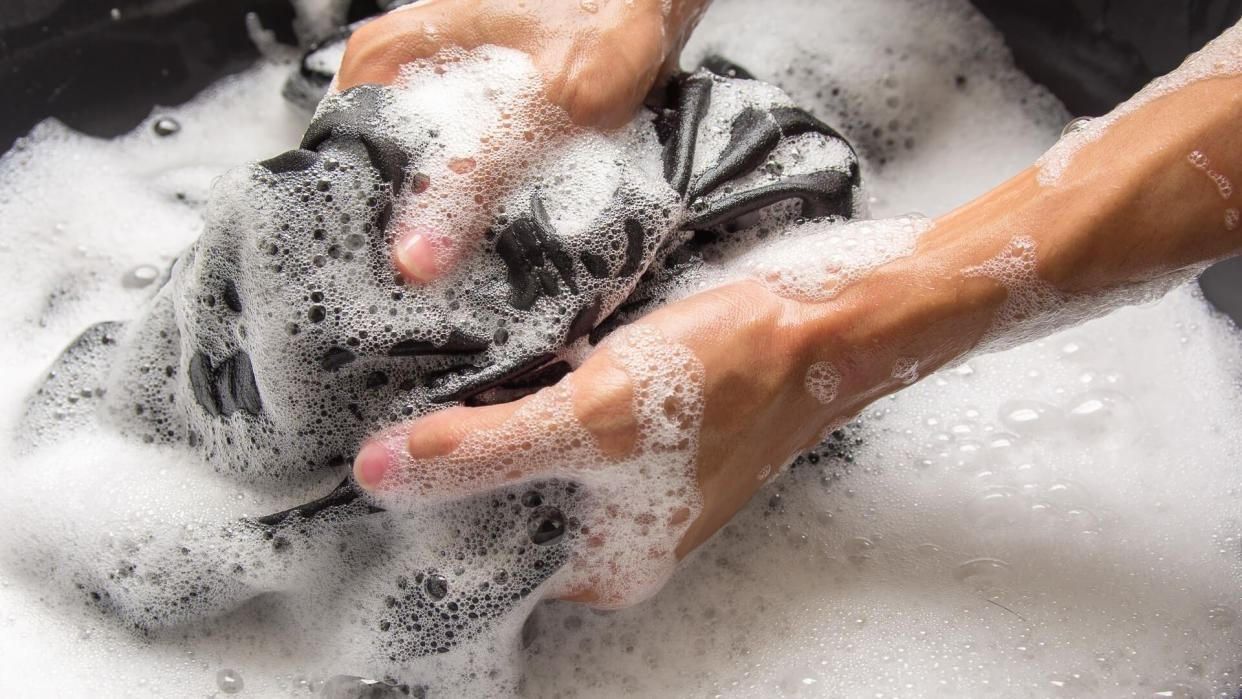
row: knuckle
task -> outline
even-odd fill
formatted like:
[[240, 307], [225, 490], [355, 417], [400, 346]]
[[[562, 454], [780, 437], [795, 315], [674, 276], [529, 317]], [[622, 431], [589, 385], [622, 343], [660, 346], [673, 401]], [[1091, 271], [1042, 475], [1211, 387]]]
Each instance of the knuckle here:
[[605, 452], [615, 456], [628, 454], [637, 438], [638, 427], [633, 408], [634, 392], [628, 376], [618, 368], [610, 367], [593, 373], [589, 382], [580, 383], [573, 396], [574, 414], [581, 426], [598, 440]]

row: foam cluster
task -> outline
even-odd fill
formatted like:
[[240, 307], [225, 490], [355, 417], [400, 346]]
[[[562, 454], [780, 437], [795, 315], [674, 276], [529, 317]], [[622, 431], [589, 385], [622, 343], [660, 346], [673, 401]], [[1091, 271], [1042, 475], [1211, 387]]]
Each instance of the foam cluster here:
[[908, 385], [912, 384], [918, 381], [920, 377], [920, 370], [919, 361], [913, 358], [905, 357], [899, 357], [894, 362], [891, 372], [891, 377], [903, 384]]
[[[635, 545], [648, 519], [622, 518], [599, 558], [582, 558], [602, 497], [661, 517], [694, 494], [649, 490], [626, 469], [574, 469], [574, 475], [507, 484], [482, 496], [381, 512], [337, 489], [346, 470], [309, 456], [350, 455], [347, 434], [367, 430], [348, 406], [405, 419], [392, 376], [508, 358], [506, 351], [395, 358], [361, 354], [373, 331], [446, 348], [445, 320], [533, 342], [529, 322], [574, 317], [564, 277], [526, 313], [510, 305], [508, 265], [492, 259], [491, 297], [448, 279], [424, 296], [393, 280], [378, 217], [418, 219], [377, 165], [398, 125], [327, 138], [301, 171], [248, 165], [210, 187], [221, 171], [297, 145], [306, 122], [279, 97], [290, 64], [262, 65], [113, 141], [92, 140], [49, 121], [0, 161], [0, 212], [13, 234], [0, 242], [6, 300], [0, 315], [14, 339], [0, 347], [0, 377], [13, 390], [0, 415], [10, 442], [0, 497], [0, 683], [8, 694], [312, 696], [972, 696], [1235, 696], [1242, 682], [1240, 478], [1238, 333], [1190, 290], [937, 373], [866, 410], [770, 480], [728, 526], [684, 562], [646, 603], [608, 613], [539, 598], [587, 583], [594, 563], [616, 559], [643, 584], [614, 591], [633, 601], [668, 574], [661, 532], [652, 561]], [[796, 104], [841, 129], [868, 175], [871, 212], [885, 219], [916, 210], [933, 217], [1001, 182], [1046, 150], [1069, 115], [1014, 68], [999, 37], [965, 1], [905, 0], [884, 3], [716, 0], [687, 51], [686, 65], [723, 55], [785, 92], [739, 102], [771, 111]], [[800, 203], [785, 201], [716, 228], [669, 233], [682, 246], [657, 250], [595, 339], [673, 296], [698, 288], [750, 246], [840, 232], [837, 218], [799, 224]], [[529, 184], [572, 191], [543, 202], [558, 235], [589, 235], [563, 222], [591, 218], [575, 182], [618, 167], [599, 149], [587, 168], [517, 174], [520, 185], [504, 196], [511, 224], [488, 220], [462, 259], [483, 258], [505, 231], [534, 230]], [[682, 348], [636, 327], [599, 348], [550, 321], [558, 363], [606, 351], [657, 400], [696, 374]], [[457, 171], [427, 172], [418, 163], [475, 157], [487, 129], [460, 118], [451, 154], [445, 137], [420, 134], [401, 194], [455, 183], [464, 217], [476, 192]], [[658, 482], [680, 484], [694, 401], [674, 421], [643, 415], [645, 445], [670, 449]], [[670, 222], [788, 178], [808, 145], [783, 152], [751, 186], [673, 207]], [[727, 150], [733, 118], [707, 110], [698, 175]], [[289, 459], [276, 459], [269, 436], [253, 426], [279, 419], [308, 426]], [[651, 189], [675, 201], [658, 153], [666, 118], [632, 155], [652, 166]], [[618, 272], [629, 236], [619, 220], [599, 254]], [[492, 84], [514, 95], [524, 67], [501, 56]], [[987, 270], [1022, 287], [1023, 255], [1018, 251]], [[598, 137], [557, 133], [538, 156], [552, 157]], [[502, 401], [549, 381], [486, 388], [478, 397]], [[94, 322], [132, 318], [90, 329], [48, 376], [48, 361]], [[334, 96], [323, 112], [358, 106], [353, 93]], [[238, 350], [246, 350], [260, 401], [250, 393]], [[832, 372], [820, 368], [809, 383], [828, 395]], [[197, 362], [201, 400], [188, 376], [199, 349], [211, 363]], [[367, 389], [365, 363], [391, 381]], [[354, 250], [347, 241], [365, 220], [367, 242]], [[282, 412], [285, 391], [300, 395], [299, 409]], [[478, 113], [504, 111], [484, 95]], [[386, 120], [388, 95], [368, 123]], [[65, 186], [67, 170], [91, 186]]]
[[877, 267], [911, 253], [919, 237], [932, 228], [932, 222], [923, 216], [900, 216], [889, 219], [845, 222], [819, 221], [801, 223], [783, 232], [782, 236], [757, 249], [751, 249], [733, 258], [720, 260], [722, 280], [753, 279], [776, 295], [807, 303], [826, 302]]
[[841, 380], [841, 372], [830, 363], [821, 361], [812, 364], [807, 370], [804, 383], [807, 390], [818, 402], [825, 405], [829, 404], [836, 398]]
[[1196, 277], [1208, 264], [1204, 263], [1168, 271], [1139, 281], [1123, 283], [1088, 293], [1065, 293], [1043, 280], [1038, 273], [1038, 244], [1031, 236], [1019, 235], [1012, 238], [997, 255], [979, 264], [961, 270], [965, 278], [989, 278], [1006, 289], [1006, 298], [994, 313], [991, 324], [972, 350], [973, 354], [998, 351], [1011, 348], [1104, 315], [1120, 307], [1153, 302], [1164, 296], [1172, 289]]
[[[631, 315], [656, 306], [658, 290], [703, 263], [704, 249], [721, 235], [733, 246], [801, 216], [840, 217], [855, 214], [860, 175], [853, 151], [834, 130], [806, 115], [770, 85], [702, 73], [679, 77], [661, 111], [645, 111], [627, 127], [607, 134], [571, 129], [539, 97], [541, 86], [527, 57], [511, 51], [487, 48], [410, 64], [391, 88], [366, 86], [328, 95], [296, 150], [227, 172], [213, 184], [198, 241], [176, 258], [135, 320], [96, 324], [81, 334], [47, 371], [21, 422], [23, 450], [47, 451], [79, 430], [108, 432], [199, 460], [202, 480], [237, 483], [246, 492], [316, 493], [259, 510], [233, 507], [191, 518], [192, 525], [129, 535], [84, 558], [56, 543], [39, 565], [64, 566], [76, 595], [144, 635], [157, 636], [233, 613], [258, 598], [275, 597], [311, 616], [334, 595], [349, 594], [356, 616], [335, 623], [365, 628], [367, 641], [352, 655], [361, 666], [407, 681], [439, 662], [486, 672], [503, 688], [517, 680], [488, 657], [513, 644], [513, 628], [541, 597], [591, 589], [604, 607], [631, 604], [654, 593], [674, 569], [674, 547], [701, 507], [694, 477], [703, 370], [689, 351], [639, 327], [608, 336], [622, 324], [608, 317], [624, 303]], [[570, 379], [539, 395], [505, 430], [528, 430], [533, 453], [508, 455], [504, 473], [466, 471], [471, 456], [493, 443], [487, 434], [467, 444], [381, 510], [342, 479], [345, 464], [367, 435], [452, 404], [505, 402], [554, 383], [597, 344], [628, 374], [636, 398], [639, 441], [634, 454], [613, 470], [565, 405]], [[389, 251], [405, 231], [417, 228], [444, 245], [446, 275], [416, 288], [396, 276]], [[349, 568], [359, 564], [368, 572], [351, 582]], [[155, 132], [177, 133], [157, 119]]]
[[[654, 328], [639, 324], [616, 331], [599, 349], [626, 374], [631, 392], [637, 439], [625, 456], [608, 455], [575, 414], [575, 395], [589, 396], [593, 387], [578, 385], [572, 375], [536, 395], [499, 427], [471, 432], [450, 454], [426, 459], [406, 459], [402, 468], [391, 470], [379, 486], [379, 503], [406, 510], [414, 503], [442, 501], [536, 479], [558, 478], [584, 484], [587, 498], [575, 527], [587, 541], [573, 552], [567, 566], [550, 583], [551, 596], [590, 592], [600, 607], [626, 607], [655, 594], [676, 564], [675, 547], [702, 507], [696, 476], [704, 369], [690, 349], [667, 340]], [[392, 438], [391, 451], [404, 453], [405, 435]]]

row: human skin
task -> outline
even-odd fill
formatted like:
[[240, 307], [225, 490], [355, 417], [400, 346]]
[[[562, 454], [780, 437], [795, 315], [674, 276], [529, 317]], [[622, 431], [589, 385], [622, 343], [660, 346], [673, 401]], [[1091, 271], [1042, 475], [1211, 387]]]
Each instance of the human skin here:
[[[1091, 296], [1242, 252], [1242, 224], [1227, 231], [1224, 210], [1242, 207], [1242, 194], [1224, 201], [1217, 188], [1186, 157], [1195, 149], [1209, 155], [1214, 170], [1236, 183], [1242, 180], [1242, 76], [1197, 81], [1116, 121], [1100, 139], [1081, 148], [1055, 186], [1041, 186], [1032, 167], [975, 200], [937, 219], [911, 254], [879, 266], [826, 301], [813, 303], [778, 296], [756, 281], [734, 282], [657, 310], [636, 323], [657, 328], [666, 340], [685, 346], [702, 362], [704, 406], [696, 465], [703, 506], [676, 548], [680, 558], [715, 533], [779, 467], [870, 403], [905, 386], [892, 375], [896, 360], [914, 358], [923, 376], [970, 353], [990, 330], [1010, 291], [1003, 283], [970, 270], [1002, 252], [1017, 235], [1035, 241], [1037, 278], [1064, 294]], [[378, 439], [364, 446], [354, 463], [354, 477], [363, 488], [378, 492], [425, 478], [429, 460], [452, 453], [466, 437], [504, 424], [535, 396], [483, 408], [450, 408], [401, 427], [407, 438], [397, 454]], [[631, 378], [605, 344], [572, 373], [566, 396], [574, 420], [597, 439], [600, 450], [620, 461], [633, 449], [638, 436]], [[806, 388], [807, 369], [817, 362], [828, 362], [842, 374], [836, 397], [823, 405]], [[558, 464], [526, 465], [519, 460], [493, 483], [564, 475]], [[480, 471], [521, 451], [515, 446], [496, 439], [475, 455]], [[569, 599], [613, 605], [589, 586], [573, 591]], [[611, 93], [631, 110], [639, 104], [627, 86]], [[596, 104], [590, 114], [610, 113]], [[549, 431], [568, 427], [547, 423]]]
[[[490, 44], [528, 53], [542, 80], [542, 101], [560, 108], [554, 111], [535, 109], [525, 116], [548, 147], [573, 127], [614, 129], [627, 124], [653, 86], [676, 69], [677, 56], [709, 0], [598, 0], [427, 0], [386, 14], [360, 27], [350, 38], [334, 87], [339, 90], [366, 83], [391, 84], [404, 64], [432, 57], [444, 48], [471, 49]], [[494, 214], [484, 204], [473, 217], [459, 218], [452, 233], [421, 228], [394, 231], [393, 263], [405, 278], [416, 283], [430, 281], [444, 272], [490, 224]], [[505, 171], [511, 166], [503, 149], [492, 157], [485, 153], [475, 154], [469, 175], [483, 190], [495, 193], [505, 187]], [[495, 142], [502, 142], [508, 134], [496, 134]]]

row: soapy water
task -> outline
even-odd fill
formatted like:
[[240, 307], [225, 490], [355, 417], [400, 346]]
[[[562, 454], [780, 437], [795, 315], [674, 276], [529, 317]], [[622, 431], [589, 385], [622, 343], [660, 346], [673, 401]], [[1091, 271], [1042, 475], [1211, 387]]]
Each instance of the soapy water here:
[[[981, 358], [931, 378], [870, 410], [762, 492], [721, 535], [691, 558], [657, 597], [635, 608], [603, 616], [567, 603], [541, 605], [521, 634], [526, 646], [517, 658], [498, 651], [492, 666], [524, 666], [528, 694], [1230, 694], [1238, 686], [1239, 521], [1234, 516], [1240, 494], [1233, 443], [1238, 341], [1188, 290], [1146, 310], [1131, 310], [1018, 350]], [[690, 53], [707, 46], [773, 81], [841, 127], [871, 165], [876, 213], [913, 209], [934, 213], [967, 198], [1034, 158], [1065, 118], [1046, 97], [1011, 72], [997, 39], [970, 11], [955, 4], [874, 8], [791, 3], [763, 17], [741, 4], [721, 4], [710, 13]], [[11, 382], [30, 386], [47, 362], [82, 327], [106, 317], [130, 317], [143, 301], [122, 281], [164, 266], [193, 236], [208, 182], [218, 171], [292, 145], [298, 126], [279, 133], [280, 107], [265, 90], [278, 91], [281, 68], [261, 69], [219, 94], [175, 112], [182, 131], [162, 138], [143, 132], [103, 145], [47, 126], [16, 156], [28, 158], [20, 178], [7, 169], [15, 230], [52, 231], [18, 243], [8, 239], [13, 280]], [[304, 692], [326, 676], [358, 672], [367, 662], [359, 615], [341, 599], [366, 599], [357, 571], [437, 544], [413, 541], [380, 553], [367, 550], [368, 530], [350, 533], [351, 550], [318, 557], [325, 567], [300, 573], [289, 585], [307, 598], [258, 601], [208, 625], [215, 636], [136, 642], [88, 612], [50, 592], [37, 601], [29, 589], [45, 584], [14, 575], [2, 586], [7, 664], [47, 672], [4, 673], [17, 692], [46, 689], [51, 676], [64, 687], [103, 687], [102, 693], [200, 694], [239, 688], [246, 696]], [[322, 494], [324, 483], [282, 485], [282, 494], [237, 487], [234, 474], [214, 474], [176, 448], [142, 446], [109, 434], [83, 434], [10, 465], [17, 488], [6, 500], [16, 537], [28, 537], [69, 558], [270, 511]], [[816, 82], [792, 67], [825, 62], [823, 48], [808, 57], [799, 46], [810, 39], [781, 40], [791, 15], [842, 34]], [[48, 189], [67, 160], [111, 192]], [[230, 102], [277, 111], [276, 118], [220, 121]], [[453, 682], [460, 668], [450, 653], [423, 675], [435, 686]], [[209, 163], [157, 180], [176, 189], [156, 190], [144, 180], [178, 162]], [[928, 168], [962, 168], [956, 191], [945, 191], [944, 177], [919, 181]], [[730, 37], [729, 26], [772, 28], [766, 40]], [[907, 115], [879, 130], [861, 127], [870, 114]], [[430, 575], [406, 584], [438, 595], [443, 580]], [[985, 167], [958, 137], [994, 156]], [[255, 565], [283, 565], [265, 550]], [[1191, 401], [1176, 399], [1189, 384], [1197, 388]], [[254, 137], [254, 151], [229, 155]], [[72, 570], [70, 561], [52, 562], [52, 571]], [[111, 216], [92, 197], [113, 202]], [[332, 637], [349, 628], [352, 644]]]
[[[471, 644], [500, 643], [490, 632], [507, 616], [524, 617], [523, 602], [591, 586], [603, 607], [633, 604], [656, 591], [673, 567], [675, 545], [700, 508], [694, 474], [702, 371], [687, 351], [630, 329], [612, 336], [608, 316], [624, 302], [630, 314], [642, 314], [645, 287], [676, 283], [702, 262], [680, 242], [716, 232], [738, 241], [778, 225], [799, 200], [801, 215], [853, 215], [858, 166], [848, 145], [769, 86], [697, 73], [673, 84], [678, 99], [657, 117], [647, 110], [628, 128], [611, 134], [565, 133], [553, 149], [534, 131], [542, 120], [515, 116], [521, 95], [537, 86], [528, 60], [513, 52], [485, 49], [411, 65], [394, 88], [357, 87], [324, 100], [298, 149], [231, 171], [215, 182], [202, 236], [181, 256], [138, 319], [93, 325], [55, 361], [18, 430], [31, 451], [61, 440], [68, 430], [112, 429], [135, 440], [186, 447], [245, 487], [270, 489], [336, 472], [369, 433], [459, 401], [495, 402], [556, 382], [589, 344], [612, 354], [656, 411], [640, 417], [637, 457], [611, 464], [586, 432], [548, 400], [571, 390], [568, 379], [515, 416], [501, 433], [526, 445], [488, 470], [470, 469], [471, 456], [495, 435], [482, 434], [383, 493], [384, 513], [362, 499], [348, 480], [312, 501], [207, 527], [193, 534], [144, 537], [78, 562], [66, 572], [84, 599], [145, 634], [160, 634], [233, 611], [258, 595], [302, 595], [295, 580], [337, 560], [331, 542], [361, 561], [401, 549], [391, 566], [370, 566], [354, 602], [381, 632], [369, 665], [401, 679], [421, 677], [420, 657], [448, 652], [469, 663]], [[455, 232], [471, 253], [436, 283], [410, 288], [394, 276], [388, 252], [394, 230], [416, 226]], [[520, 136], [506, 187], [461, 177], [499, 127]], [[416, 507], [463, 488], [483, 492], [520, 482], [528, 485], [520, 506], [501, 509], [500, 494], [454, 503], [453, 514]], [[481, 241], [472, 236], [470, 206], [483, 209], [485, 187], [498, 214]], [[406, 539], [436, 541], [455, 536], [455, 545], [417, 555]], [[778, 157], [779, 171], [749, 173], [753, 160]], [[786, 162], [780, 147], [796, 142], [806, 158]], [[561, 489], [533, 482], [535, 475], [573, 480]], [[479, 105], [467, 121], [449, 109], [460, 103]], [[661, 122], [674, 123], [659, 146]], [[769, 146], [748, 147], [757, 132]], [[726, 126], [727, 141], [711, 131]]]
[[828, 362], [821, 361], [811, 365], [807, 370], [804, 382], [807, 390], [816, 400], [825, 405], [829, 404], [836, 398], [840, 384], [841, 378], [840, 372]]

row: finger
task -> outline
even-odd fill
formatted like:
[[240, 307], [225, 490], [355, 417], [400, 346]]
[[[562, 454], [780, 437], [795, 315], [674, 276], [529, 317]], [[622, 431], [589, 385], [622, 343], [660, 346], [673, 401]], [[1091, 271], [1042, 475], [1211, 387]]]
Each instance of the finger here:
[[402, 505], [449, 500], [527, 480], [555, 477], [572, 467], [573, 459], [564, 458], [569, 455], [589, 457], [598, 450], [574, 419], [568, 381], [514, 403], [478, 408], [453, 408], [419, 419], [401, 433], [387, 435], [366, 445], [357, 456], [354, 472], [358, 484], [374, 493], [382, 502]]
[[563, 111], [548, 105], [537, 91], [532, 90], [501, 109], [502, 118], [484, 134], [471, 152], [455, 154], [437, 171], [422, 173], [425, 178], [417, 191], [419, 202], [393, 220], [393, 263], [404, 279], [413, 283], [426, 284], [448, 272], [477, 245], [499, 212], [498, 205], [524, 183], [518, 173], [527, 173], [540, 152], [555, 147], [555, 142], [571, 134], [571, 127]]
[[436, 3], [427, 3], [414, 6], [405, 6], [368, 22], [356, 30], [350, 37], [335, 80], [336, 89], [340, 90], [366, 83], [389, 84], [396, 79], [404, 65], [413, 61], [430, 58], [443, 49], [455, 46], [467, 49], [476, 47], [478, 38], [469, 21], [458, 21], [459, 13], [446, 11], [446, 7]]
[[479, 408], [456, 407], [441, 411], [376, 437], [361, 449], [355, 461], [354, 476], [359, 485], [384, 499], [436, 501], [455, 498], [521, 481], [560, 476], [577, 477], [584, 471], [622, 459], [632, 451], [639, 435], [632, 404], [634, 393], [628, 375], [605, 357], [596, 357], [555, 385], [515, 402]]
[[[424, 491], [443, 480], [437, 470], [460, 470], [461, 455], [455, 459], [448, 458], [470, 435], [493, 431], [510, 420], [524, 402], [517, 402], [477, 408], [454, 407], [429, 415], [396, 429], [385, 432], [365, 444], [355, 460], [354, 475], [356, 482], [364, 488], [377, 492], [397, 490], [422, 484]], [[477, 473], [470, 480], [485, 480], [486, 473]], [[486, 454], [470, 454], [477, 458]]]
[[449, 267], [457, 256], [452, 254], [458, 246], [446, 241], [431, 228], [424, 225], [410, 225], [403, 222], [397, 222], [393, 224], [396, 229], [394, 236], [393, 261], [398, 270], [407, 281], [425, 284], [437, 278]]
[[409, 62], [434, 55], [439, 48], [426, 33], [424, 24], [409, 16], [397, 19], [391, 16], [383, 16], [360, 27], [351, 36], [347, 42], [341, 65], [335, 77], [334, 88], [341, 91], [360, 84], [390, 84], [396, 79], [402, 66]]

